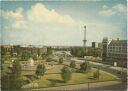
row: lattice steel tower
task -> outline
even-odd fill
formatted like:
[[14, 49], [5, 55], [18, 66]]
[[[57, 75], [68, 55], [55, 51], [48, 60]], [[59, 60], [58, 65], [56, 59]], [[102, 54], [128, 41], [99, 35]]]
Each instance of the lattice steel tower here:
[[83, 47], [86, 47], [86, 41], [87, 43], [86, 36], [86, 24], [84, 27], [84, 36], [83, 43]]

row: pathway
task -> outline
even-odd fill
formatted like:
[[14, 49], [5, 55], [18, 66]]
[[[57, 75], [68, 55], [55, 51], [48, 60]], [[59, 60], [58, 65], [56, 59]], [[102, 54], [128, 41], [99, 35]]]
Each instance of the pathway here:
[[[105, 82], [91, 83], [88, 84], [87, 82], [86, 84], [72, 85], [65, 86], [55, 87], [45, 88], [33, 89], [30, 91], [102, 91], [108, 90], [111, 91], [109, 90], [114, 91], [127, 91], [122, 89], [126, 88], [125, 87], [123, 84], [122, 86], [120, 81], [107, 81], [109, 82]], [[89, 86], [89, 90], [88, 90], [88, 86]]]

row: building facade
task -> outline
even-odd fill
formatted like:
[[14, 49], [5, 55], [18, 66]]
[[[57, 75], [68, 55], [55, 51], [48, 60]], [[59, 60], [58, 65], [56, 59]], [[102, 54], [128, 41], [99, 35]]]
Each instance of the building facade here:
[[92, 48], [96, 49], [97, 48], [102, 49], [102, 43], [96, 42], [92, 42]]
[[92, 42], [92, 48], [98, 48], [98, 43], [96, 42]]
[[105, 38], [104, 38], [102, 42], [102, 46], [103, 44], [102, 48], [103, 46], [102, 57], [103, 61], [106, 61], [110, 63], [114, 64], [114, 62], [117, 62], [117, 65], [120, 66], [127, 66], [127, 40], [119, 40], [119, 38], [116, 40]]

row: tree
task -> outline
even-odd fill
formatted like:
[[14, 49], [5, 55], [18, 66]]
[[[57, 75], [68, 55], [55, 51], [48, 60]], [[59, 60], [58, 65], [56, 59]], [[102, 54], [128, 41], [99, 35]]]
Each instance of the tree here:
[[66, 82], [67, 82], [71, 79], [72, 73], [69, 67], [68, 66], [64, 66], [61, 71], [61, 76], [65, 83]]
[[42, 76], [43, 76], [46, 70], [44, 63], [43, 65], [41, 64], [39, 64], [36, 69], [36, 75], [41, 77]]
[[27, 61], [30, 57], [31, 59], [32, 55], [30, 51], [28, 50], [24, 50], [22, 53], [21, 58], [22, 60], [26, 60]]
[[93, 77], [97, 79], [99, 79], [100, 74], [99, 71], [100, 70], [95, 70], [97, 71], [93, 73]]
[[76, 66], [75, 61], [71, 61], [70, 66], [71, 68], [75, 68]]
[[89, 63], [90, 62], [83, 62], [85, 63], [80, 64], [80, 71], [82, 72], [86, 72], [91, 69], [91, 67]]
[[84, 57], [86, 53], [86, 49], [85, 48], [81, 48], [77, 47], [79, 48], [72, 48], [71, 50], [71, 54], [77, 57]]
[[19, 61], [17, 60], [16, 59], [13, 63], [11, 70], [12, 70], [12, 75], [13, 73], [16, 78], [17, 78], [21, 76], [21, 65]]
[[49, 46], [47, 49], [47, 52], [42, 54], [42, 56], [41, 54], [42, 59], [45, 59], [48, 61], [50, 60], [47, 60], [48, 59], [52, 56], [52, 50]]
[[87, 49], [86, 54], [86, 56], [92, 56], [97, 57], [101, 57], [101, 50], [99, 49]]
[[3, 76], [2, 74], [1, 79], [1, 89], [4, 90], [9, 90], [11, 86], [11, 82], [9, 78], [9, 75], [5, 75]]
[[11, 89], [20, 89], [22, 87], [23, 83], [22, 79], [21, 78], [21, 66], [19, 60], [15, 60], [12, 64], [12, 67], [9, 67], [9, 72], [8, 72], [3, 76], [2, 77], [2, 89], [6, 89], [4, 90], [8, 89], [10, 90]]
[[37, 60], [38, 59], [36, 54], [33, 54], [32, 58], [35, 60]]
[[49, 56], [46, 60], [47, 62], [51, 62], [52, 60], [51, 56], [50, 58]]
[[41, 56], [43, 60], [48, 58], [47, 57], [47, 56], [44, 52]]
[[49, 46], [49, 48], [47, 48], [47, 55], [51, 55], [52, 54], [52, 50]]
[[16, 60], [13, 62], [12, 69], [11, 67], [12, 72], [10, 76], [10, 79], [12, 79], [12, 83], [10, 84], [12, 84], [12, 88], [18, 88], [16, 89], [21, 88], [22, 84], [21, 75], [21, 65], [19, 61], [20, 60]]
[[59, 61], [60, 64], [64, 63], [63, 62], [63, 58], [60, 58]]

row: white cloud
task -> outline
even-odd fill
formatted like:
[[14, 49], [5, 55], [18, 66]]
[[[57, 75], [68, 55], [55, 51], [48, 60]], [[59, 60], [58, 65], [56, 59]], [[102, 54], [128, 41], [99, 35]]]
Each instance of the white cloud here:
[[[54, 10], [54, 9], [51, 10], [46, 8], [42, 3], [38, 3], [34, 5], [28, 10], [29, 11], [24, 12], [25, 14], [23, 15], [23, 9], [17, 9], [14, 11], [6, 11], [2, 14], [6, 15], [3, 17], [9, 21], [13, 19], [13, 21], [7, 25], [7, 23], [4, 27], [5, 30], [14, 30], [14, 33], [13, 31], [8, 34], [14, 36], [7, 36], [11, 39], [17, 41], [15, 40], [19, 40], [23, 42], [27, 41], [30, 42], [42, 43], [42, 42], [46, 41], [46, 44], [49, 43], [51, 44], [55, 42], [59, 44], [68, 43], [70, 41], [69, 38], [72, 40], [76, 40], [75, 39], [79, 40], [79, 38], [75, 38], [73, 37], [78, 35], [76, 34], [79, 34], [78, 28], [79, 24], [79, 20], [78, 22], [75, 20], [69, 15], [62, 15]], [[23, 33], [18, 33], [21, 32], [22, 31], [17, 31], [18, 30], [22, 30]], [[25, 37], [23, 37], [19, 36], [19, 34], [20, 34]], [[68, 39], [67, 40], [67, 41], [64, 40]], [[16, 30], [17, 32], [15, 32]], [[65, 34], [66, 33], [68, 34]]]
[[5, 11], [7, 12], [2, 11], [2, 17], [7, 18], [5, 19], [10, 19], [10, 18], [18, 20], [23, 18], [22, 11], [24, 10], [21, 8], [19, 8], [14, 11]]
[[5, 26], [4, 27], [5, 30], [12, 30], [19, 29], [23, 29], [27, 28], [27, 25], [25, 19], [24, 21], [23, 10], [22, 8], [19, 8], [14, 11], [2, 11], [2, 17], [6, 19], [8, 19], [9, 22], [10, 23]]
[[27, 25], [25, 21], [23, 20], [18, 20], [20, 21], [16, 21], [12, 24], [12, 28], [15, 29], [27, 29]]
[[[102, 21], [98, 22], [92, 19], [88, 19], [85, 21], [77, 21], [74, 19], [69, 15], [63, 15], [53, 9], [52, 10], [48, 9], [41, 3], [38, 3], [34, 5], [33, 6], [23, 14], [23, 9], [17, 9], [14, 11], [7, 11], [3, 13], [7, 16], [5, 18], [8, 20], [13, 19], [13, 21], [7, 26], [5, 26], [6, 30], [10, 30], [11, 29], [16, 31], [10, 31], [9, 32], [7, 35], [5, 40], [11, 40], [15, 43], [29, 43], [38, 44], [57, 45], [82, 45], [83, 35], [83, 31], [81, 30], [85, 29], [83, 27], [85, 23], [87, 26], [87, 43], [91, 42], [95, 40], [96, 41], [101, 40], [103, 36], [104, 36], [106, 32], [109, 33], [108, 36], [112, 33], [112, 31], [119, 32], [114, 30], [118, 30], [117, 25], [116, 27], [112, 24], [107, 24], [103, 22]], [[100, 14], [104, 15], [109, 16], [108, 13], [109, 14], [113, 15], [114, 13], [110, 10], [108, 10], [107, 13], [105, 11]], [[17, 31], [18, 30], [23, 30], [21, 31]], [[8, 41], [9, 43], [11, 42], [9, 41]], [[107, 10], [106, 8], [105, 10]], [[111, 31], [109, 31], [110, 29]]]
[[55, 11], [54, 9], [50, 10], [45, 7], [42, 3], [38, 3], [34, 5], [33, 5], [30, 10], [27, 11], [25, 15], [27, 16], [24, 16], [23, 13], [23, 9], [21, 8], [19, 8], [14, 11], [3, 11], [2, 14], [3, 18], [10, 20], [11, 20], [11, 24], [10, 24], [6, 26], [5, 25], [5, 29], [12, 29], [10, 30], [18, 29], [23, 30], [21, 29], [26, 29], [31, 26], [27, 26], [31, 23], [36, 23], [40, 24], [38, 23], [42, 24], [41, 23], [46, 25], [48, 24], [55, 25], [60, 24], [58, 25], [76, 26], [78, 24], [74, 19], [73, 20], [71, 16], [67, 15], [62, 15]]
[[103, 10], [99, 12], [99, 15], [104, 16], [111, 16], [115, 14], [116, 12], [111, 10], [111, 9], [107, 10]]
[[35, 4], [37, 5], [32, 6], [30, 10], [29, 10], [27, 14], [28, 14], [28, 18], [30, 21], [41, 22], [50, 22], [55, 23], [70, 24], [74, 24], [75, 21], [68, 15], [61, 15], [54, 10], [55, 9], [50, 10], [46, 8], [43, 4], [39, 3]]
[[13, 22], [10, 24], [4, 25], [3, 29], [6, 30], [21, 30], [29, 28], [28, 27], [26, 21], [22, 20], [15, 20], [10, 22]]
[[126, 6], [122, 4], [117, 4], [119, 5], [116, 5], [112, 8], [114, 9], [118, 12], [126, 13], [127, 9], [127, 7]]
[[112, 16], [118, 13], [122, 13], [122, 14], [126, 15], [126, 10], [127, 10], [125, 5], [121, 4], [118, 4], [114, 6], [110, 8], [109, 8], [105, 5], [103, 5], [103, 10], [99, 11], [99, 15], [104, 16]]

